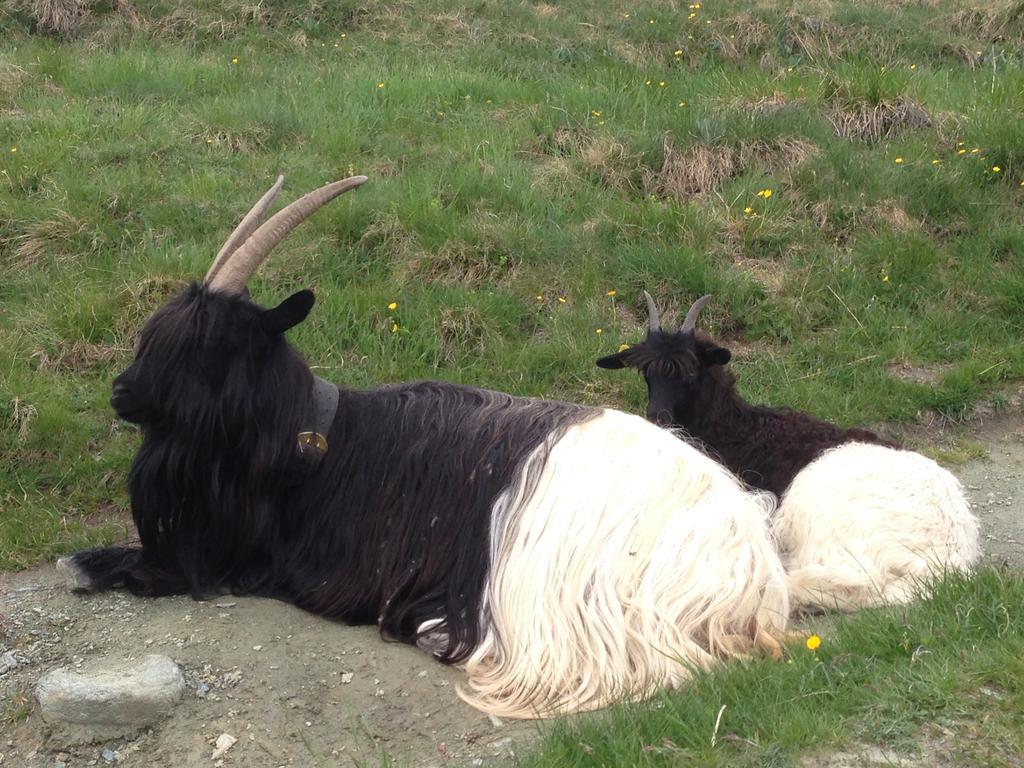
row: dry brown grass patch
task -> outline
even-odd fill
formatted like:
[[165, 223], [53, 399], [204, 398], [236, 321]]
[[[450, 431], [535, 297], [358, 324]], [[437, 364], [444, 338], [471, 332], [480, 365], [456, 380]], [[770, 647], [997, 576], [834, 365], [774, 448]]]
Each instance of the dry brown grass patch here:
[[12, 63], [0, 61], [0, 104], [5, 105], [13, 103], [13, 99], [29, 78], [28, 72], [24, 69]]
[[934, 123], [926, 110], [915, 101], [905, 98], [899, 98], [894, 101], [883, 101], [875, 105], [865, 104], [835, 107], [827, 111], [826, 115], [832, 125], [835, 135], [842, 138], [859, 140], [871, 143], [888, 139], [905, 130], [918, 130], [931, 127]]
[[1009, 3], [997, 4], [993, 7], [983, 7], [963, 9], [952, 15], [952, 29], [958, 33], [981, 38], [992, 43], [1024, 43], [1024, 1], [1016, 0]]
[[465, 357], [471, 355], [484, 355], [488, 341], [496, 335], [479, 311], [472, 307], [444, 308], [440, 314], [438, 332], [438, 350], [436, 358], [436, 365], [456, 366]]
[[737, 61], [749, 55], [764, 52], [771, 44], [774, 32], [766, 22], [747, 13], [740, 13], [716, 26], [711, 38], [721, 56], [732, 61]]
[[646, 171], [643, 185], [645, 194], [684, 199], [708, 194], [724, 181], [733, 178], [756, 168], [768, 173], [775, 173], [792, 169], [818, 153], [817, 146], [803, 139], [777, 139], [770, 142], [756, 141], [737, 144], [694, 145], [684, 150], [676, 150], [672, 136], [666, 136], [663, 149], [664, 159], [659, 171]]
[[8, 426], [18, 435], [17, 440], [19, 444], [25, 442], [31, 430], [31, 425], [34, 420], [38, 416], [38, 412], [35, 406], [17, 397], [13, 397], [10, 402], [9, 407]]
[[89, 371], [101, 366], [105, 366], [114, 361], [124, 359], [131, 354], [132, 347], [119, 347], [83, 341], [76, 341], [69, 344], [63, 344], [52, 357], [44, 350], [39, 350], [32, 355], [39, 370], [61, 373], [80, 373]]
[[473, 286], [502, 284], [512, 279], [521, 264], [521, 260], [506, 253], [492, 242], [470, 243], [459, 240], [449, 240], [436, 251], [422, 253], [399, 269], [399, 279], [404, 282], [425, 281], [433, 283]]
[[89, 0], [19, 0], [17, 5], [24, 9], [33, 19], [36, 33], [64, 38], [72, 38], [77, 34], [89, 15]]
[[264, 149], [270, 130], [264, 126], [254, 125], [244, 130], [237, 130], [202, 128], [195, 128], [186, 132], [185, 137], [190, 142], [220, 149], [227, 149], [234, 153], [247, 154], [254, 154]]
[[5, 246], [12, 248], [14, 264], [21, 267], [35, 266], [50, 254], [60, 260], [72, 259], [97, 252], [105, 241], [105, 237], [99, 232], [90, 229], [88, 223], [75, 217], [65, 211], [57, 211], [52, 218], [27, 223], [24, 232], [9, 239]]

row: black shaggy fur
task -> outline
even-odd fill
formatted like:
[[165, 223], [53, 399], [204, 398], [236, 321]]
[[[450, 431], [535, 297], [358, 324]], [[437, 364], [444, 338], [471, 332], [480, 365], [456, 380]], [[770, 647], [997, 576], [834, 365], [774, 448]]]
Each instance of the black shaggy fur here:
[[385, 636], [414, 643], [421, 622], [441, 618], [449, 639], [444, 661], [462, 661], [478, 643], [490, 554], [491, 509], [535, 449], [596, 412], [557, 402], [536, 401], [444, 383], [425, 382], [365, 391], [341, 390], [336, 418], [328, 436], [329, 451], [314, 469], [298, 454], [296, 436], [308, 419], [314, 380], [306, 364], [285, 340], [282, 333], [304, 319], [314, 303], [310, 291], [299, 292], [271, 311], [194, 285], [156, 312], [144, 329], [135, 362], [114, 381], [112, 404], [119, 415], [142, 426], [144, 438], [129, 475], [130, 501], [142, 548], [111, 548], [77, 554], [72, 560], [96, 590], [122, 585], [147, 596], [190, 592], [196, 599], [228, 591], [281, 598], [315, 613], [353, 623], [378, 623]]
[[805, 413], [787, 409], [750, 405], [736, 392], [734, 375], [725, 367], [731, 358], [729, 350], [719, 346], [701, 332], [649, 332], [645, 341], [597, 361], [598, 366], [610, 369], [633, 367], [639, 370], [647, 382], [649, 398], [647, 419], [665, 426], [681, 427], [702, 443], [704, 448], [750, 485], [782, 495], [798, 472], [827, 449], [853, 441], [897, 447], [869, 430], [839, 427]]

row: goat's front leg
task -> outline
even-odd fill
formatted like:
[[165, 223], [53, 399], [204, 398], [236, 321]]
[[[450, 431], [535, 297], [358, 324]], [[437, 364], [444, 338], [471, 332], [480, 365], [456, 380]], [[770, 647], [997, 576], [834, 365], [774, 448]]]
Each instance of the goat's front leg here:
[[83, 551], [57, 560], [57, 570], [63, 574], [72, 590], [78, 592], [95, 592], [124, 587], [137, 594], [152, 596], [182, 594], [190, 591], [184, 577], [170, 569], [148, 562], [141, 547], [110, 547]]

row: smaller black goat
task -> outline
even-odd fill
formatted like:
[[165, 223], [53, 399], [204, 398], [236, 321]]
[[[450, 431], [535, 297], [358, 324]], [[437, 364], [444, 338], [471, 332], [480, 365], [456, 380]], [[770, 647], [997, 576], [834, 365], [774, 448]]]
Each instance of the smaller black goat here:
[[695, 329], [697, 315], [710, 298], [706, 295], [693, 304], [678, 332], [662, 332], [654, 301], [646, 294], [651, 321], [645, 341], [596, 361], [603, 368], [637, 367], [646, 378], [649, 394], [648, 419], [664, 425], [684, 428], [746, 482], [779, 495], [781, 502], [772, 522], [773, 534], [783, 556], [792, 606], [826, 606], [846, 609], [910, 601], [935, 574], [948, 569], [965, 571], [980, 557], [979, 528], [955, 477], [926, 456], [902, 449], [866, 429], [842, 429], [802, 412], [750, 405], [736, 392], [734, 376], [725, 368], [732, 354]]
[[749, 405], [736, 390], [735, 377], [726, 367], [732, 354], [695, 328], [697, 316], [711, 297], [703, 296], [693, 304], [679, 330], [674, 332], [661, 330], [658, 311], [651, 296], [645, 291], [650, 317], [646, 339], [619, 352], [599, 359], [597, 365], [605, 369], [637, 368], [647, 381], [649, 400], [646, 418], [663, 426], [681, 427], [704, 444], [706, 449], [748, 484], [772, 492], [781, 497], [799, 471], [828, 449], [849, 442], [873, 443], [895, 448], [895, 444], [867, 430], [856, 428], [842, 428], [801, 412], [783, 408]]

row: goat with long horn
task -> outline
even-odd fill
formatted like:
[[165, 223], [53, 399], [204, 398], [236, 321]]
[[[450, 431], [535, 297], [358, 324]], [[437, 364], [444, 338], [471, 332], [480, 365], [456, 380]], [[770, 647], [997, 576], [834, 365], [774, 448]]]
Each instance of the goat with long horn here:
[[593, 708], [683, 683], [695, 669], [759, 648], [779, 650], [773, 637], [784, 628], [788, 611], [783, 569], [767, 530], [772, 497], [749, 492], [716, 462], [642, 419], [611, 410], [526, 398], [442, 382], [418, 382], [359, 392], [317, 379], [283, 334], [305, 318], [315, 302], [311, 291], [301, 291], [268, 310], [243, 293], [246, 281], [288, 231], [330, 199], [365, 182], [355, 176], [312, 192], [260, 224], [279, 183], [250, 212], [222, 250], [205, 284], [194, 284], [157, 310], [145, 326], [134, 363], [114, 380], [112, 406], [121, 417], [142, 426], [143, 438], [129, 477], [132, 513], [142, 546], [81, 552], [59, 563], [81, 590], [123, 586], [142, 595], [189, 593], [199, 599], [226, 591], [280, 598], [315, 613], [353, 623], [377, 623], [384, 636], [427, 648], [443, 662], [464, 664], [468, 678], [463, 697], [486, 712], [513, 717], [544, 716]]

